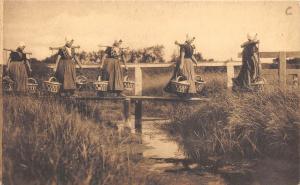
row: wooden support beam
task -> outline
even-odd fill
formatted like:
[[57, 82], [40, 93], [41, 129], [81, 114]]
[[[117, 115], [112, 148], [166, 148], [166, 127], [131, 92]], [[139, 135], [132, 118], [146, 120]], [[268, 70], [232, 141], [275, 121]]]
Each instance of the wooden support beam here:
[[287, 89], [286, 88], [286, 77], [287, 73], [286, 64], [286, 53], [284, 52], [280, 52], [279, 57], [279, 80], [280, 88], [283, 90]]
[[175, 102], [173, 101], [180, 102], [205, 102], [211, 100], [208, 98], [189, 98], [181, 97], [173, 96], [175, 97], [159, 96], [129, 96], [126, 98], [130, 98], [133, 101], [139, 100], [148, 101], [146, 100], [155, 101], [169, 101]]
[[105, 100], [112, 101], [119, 101], [123, 100], [123, 101], [127, 99], [131, 101], [132, 102], [134, 102], [138, 100], [149, 101], [170, 101], [175, 102], [173, 101], [186, 102], [206, 102], [210, 100], [209, 98], [188, 98], [173, 96], [175, 97], [157, 96], [135, 96], [117, 97], [108, 97], [90, 96], [85, 97], [79, 96], [77, 97], [73, 97], [70, 99], [83, 100], [102, 100], [107, 101]]
[[[137, 68], [135, 67], [142, 68], [167, 68], [174, 67], [175, 65], [175, 63], [130, 63], [126, 65], [129, 68]], [[241, 61], [215, 61], [211, 62], [198, 62], [197, 65], [199, 67], [220, 67], [225, 66], [229, 63], [235, 66], [239, 66], [243, 64], [242, 63]], [[99, 64], [84, 64], [83, 63], [82, 68], [92, 69], [95, 68], [99, 68]], [[55, 66], [55, 64], [47, 64], [47, 67], [52, 68], [56, 67]], [[262, 61], [262, 63], [274, 63], [271, 61]], [[76, 64], [76, 68], [79, 68], [78, 64], [77, 66]], [[126, 67], [123, 65], [121, 65], [121, 67]]]
[[[2, 61], [1, 70], [0, 92], [1, 90], [0, 95], [0, 133], [0, 184], [4, 183], [3, 182], [3, 104], [2, 83], [3, 65], [4, 64], [7, 62], [5, 61], [4, 63], [3, 53], [4, 52], [0, 52], [0, 60]], [[4, 19], [3, 21], [4, 15], [4, 1], [0, 1], [0, 39], [0, 51], [2, 51], [3, 47], [3, 29]]]
[[261, 73], [263, 74], [261, 75], [273, 75], [275, 79], [278, 75], [278, 69], [263, 69]]
[[300, 57], [300, 51], [288, 51], [290, 52], [286, 52], [286, 57], [289, 58], [296, 57]]
[[[279, 56], [279, 52], [259, 52], [260, 59], [261, 58], [278, 58]], [[242, 58], [242, 53], [238, 53], [238, 58]]]
[[227, 69], [227, 88], [230, 89], [232, 88], [233, 84], [232, 80], [234, 77], [234, 66], [229, 63], [228, 63], [226, 67]]
[[[279, 58], [280, 54], [280, 52], [259, 52], [260, 58]], [[300, 51], [286, 51], [288, 52], [284, 52], [286, 53], [286, 57], [289, 58], [296, 57], [300, 57]], [[238, 53], [238, 58], [241, 58], [242, 56], [242, 54], [240, 53]]]
[[296, 75], [300, 76], [300, 69], [287, 69], [287, 74], [298, 74]]
[[136, 100], [135, 103], [135, 127], [136, 133], [142, 133], [142, 100]]
[[128, 98], [126, 98], [123, 103], [124, 108], [123, 112], [124, 112], [125, 123], [128, 123], [130, 115], [130, 99]]
[[109, 97], [93, 96], [80, 96], [78, 97], [74, 97], [74, 99], [81, 100], [106, 100], [111, 101], [124, 100], [127, 98], [123, 97]]
[[[278, 58], [279, 56], [279, 52], [259, 52], [260, 59], [261, 58]], [[238, 58], [241, 58], [242, 57], [242, 53], [238, 53]]]
[[261, 58], [278, 58], [279, 56], [279, 52], [259, 52], [260, 59]]
[[135, 95], [140, 95], [141, 97], [142, 93], [142, 71], [141, 67], [135, 67]]

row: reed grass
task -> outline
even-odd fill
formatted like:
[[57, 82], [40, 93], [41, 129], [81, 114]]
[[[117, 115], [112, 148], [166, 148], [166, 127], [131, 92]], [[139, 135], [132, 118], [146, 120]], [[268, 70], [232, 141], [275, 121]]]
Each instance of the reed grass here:
[[140, 139], [126, 132], [118, 132], [117, 130], [107, 127], [101, 122], [96, 123], [91, 119], [80, 116], [75, 109], [69, 111], [64, 104], [53, 99], [45, 98], [39, 99], [35, 99], [28, 97], [18, 97], [12, 96], [4, 98], [4, 137], [3, 141], [4, 173], [4, 183], [10, 185], [70, 185], [98, 185], [102, 184], [111, 185], [116, 185], [149, 184], [153, 183], [146, 169], [142, 168], [139, 163], [140, 157], [139, 152], [140, 146], [137, 144]]
[[210, 163], [212, 159], [224, 159], [237, 160], [269, 157], [276, 158], [281, 158], [297, 162], [299, 161], [299, 138], [300, 116], [300, 98], [299, 94], [288, 92], [274, 91], [272, 92], [248, 93], [229, 94], [222, 93], [212, 99], [207, 105], [192, 109], [183, 105], [174, 107], [170, 112], [169, 116], [171, 120], [163, 129], [168, 133], [171, 138], [178, 142], [182, 149], [189, 158], [200, 163]]

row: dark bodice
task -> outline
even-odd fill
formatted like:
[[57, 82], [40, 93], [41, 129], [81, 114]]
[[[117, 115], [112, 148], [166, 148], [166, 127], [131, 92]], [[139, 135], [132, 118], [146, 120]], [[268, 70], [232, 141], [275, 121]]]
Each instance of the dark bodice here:
[[17, 50], [18, 51], [13, 51], [10, 53], [10, 57], [11, 61], [25, 61], [26, 59], [26, 54], [21, 51]]
[[121, 55], [120, 51], [117, 50], [113, 47], [107, 47], [106, 51], [105, 49], [105, 54], [107, 54], [107, 58], [110, 58], [119, 59]]
[[60, 48], [58, 52], [58, 55], [62, 56], [61, 57], [61, 59], [66, 60], [72, 59], [74, 55], [74, 51], [75, 50], [71, 49], [71, 53], [68, 52], [66, 47], [65, 46], [61, 48]]
[[250, 60], [251, 60], [251, 57], [258, 54], [259, 50], [258, 52], [258, 48], [255, 43], [250, 43], [246, 45], [245, 45], [243, 50], [242, 53], [242, 57], [243, 61]]
[[193, 56], [194, 50], [191, 44], [185, 44], [181, 46], [180, 51], [180, 52], [184, 52], [184, 58], [191, 58]]

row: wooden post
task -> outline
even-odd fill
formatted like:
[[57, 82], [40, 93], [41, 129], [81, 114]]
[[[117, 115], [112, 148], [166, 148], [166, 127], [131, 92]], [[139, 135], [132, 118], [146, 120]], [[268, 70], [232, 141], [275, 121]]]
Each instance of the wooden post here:
[[142, 133], [142, 100], [136, 100], [135, 103], [135, 127], [136, 133]]
[[[3, 22], [4, 13], [3, 15], [4, 5], [4, 1], [0, 1], [0, 39], [0, 63], [1, 67], [0, 88], [0, 184], [2, 184], [3, 180], [3, 104], [2, 83], [3, 67], [4, 63], [3, 52], [3, 28], [4, 20]], [[2, 61], [2, 65], [1, 63]]]
[[128, 98], [126, 98], [123, 103], [124, 107], [124, 111], [123, 109], [124, 113], [125, 123], [128, 123], [130, 115], [130, 99]]
[[136, 66], [135, 69], [135, 95], [141, 96], [142, 94], [142, 71], [141, 67]]
[[283, 90], [287, 89], [286, 88], [286, 76], [287, 72], [286, 67], [286, 53], [284, 52], [280, 52], [279, 55], [279, 80], [280, 88]]
[[230, 91], [233, 85], [232, 79], [234, 78], [234, 65], [228, 62], [226, 65], [227, 71], [227, 87]]

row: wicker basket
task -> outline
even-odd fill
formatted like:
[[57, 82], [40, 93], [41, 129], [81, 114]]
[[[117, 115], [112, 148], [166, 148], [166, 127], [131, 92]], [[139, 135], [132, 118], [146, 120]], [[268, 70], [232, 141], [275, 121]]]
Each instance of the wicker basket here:
[[265, 85], [267, 85], [267, 81], [263, 78], [262, 77], [259, 81], [252, 83], [251, 84], [252, 88], [257, 91], [261, 91], [264, 90]]
[[206, 82], [198, 75], [197, 75], [195, 79], [196, 79], [195, 84], [196, 88], [196, 92], [199, 93], [201, 93], [203, 89]]
[[54, 77], [49, 77], [51, 78], [47, 81], [44, 81], [44, 83], [48, 92], [55, 93], [59, 93], [60, 89], [62, 84], [58, 82], [56, 78]]
[[33, 78], [28, 78], [27, 89], [28, 92], [31, 93], [37, 93], [37, 89], [38, 85], [37, 81]]
[[88, 83], [88, 78], [82, 75], [78, 76], [76, 76], [76, 81], [75, 79], [76, 83], [76, 87], [80, 90], [84, 88], [82, 87], [88, 87], [86, 86]]
[[252, 86], [262, 86], [266, 84], [266, 80], [263, 78], [259, 79], [261, 80], [251, 83]]
[[5, 76], [4, 78], [3, 76], [2, 82], [3, 86], [3, 90], [6, 92], [12, 92], [13, 90], [14, 82], [9, 76]]
[[108, 88], [108, 81], [101, 81], [101, 76], [98, 76], [98, 80], [97, 81], [93, 83], [96, 91], [106, 92]]
[[134, 81], [130, 81], [128, 80], [128, 76], [125, 76], [124, 79], [123, 84], [125, 89], [128, 90], [133, 90], [135, 85], [135, 82]]
[[178, 76], [175, 80], [171, 80], [171, 89], [173, 92], [182, 93], [188, 93], [188, 91], [190, 84], [185, 80], [179, 81], [184, 78], [180, 76]]
[[76, 78], [76, 84], [81, 85], [87, 84], [88, 80], [88, 78], [82, 75], [78, 76]]

